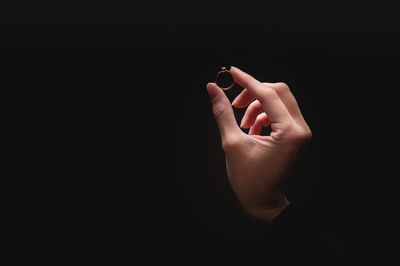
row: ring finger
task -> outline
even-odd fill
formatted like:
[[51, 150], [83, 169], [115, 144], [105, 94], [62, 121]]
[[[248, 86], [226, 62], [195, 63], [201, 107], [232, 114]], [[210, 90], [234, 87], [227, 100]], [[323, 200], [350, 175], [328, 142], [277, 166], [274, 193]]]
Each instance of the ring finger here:
[[262, 104], [257, 100], [255, 100], [249, 105], [242, 119], [241, 124], [241, 128], [249, 128], [253, 125], [256, 120], [258, 115], [264, 112]]

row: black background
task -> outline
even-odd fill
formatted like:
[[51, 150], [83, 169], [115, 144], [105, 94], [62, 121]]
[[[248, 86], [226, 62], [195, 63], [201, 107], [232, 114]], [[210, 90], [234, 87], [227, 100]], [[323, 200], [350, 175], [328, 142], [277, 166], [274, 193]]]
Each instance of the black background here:
[[[292, 203], [301, 205], [323, 218], [328, 236], [334, 238], [332, 252], [351, 256], [358, 259], [376, 256], [384, 259], [391, 250], [389, 243], [395, 236], [395, 223], [391, 215], [396, 212], [395, 181], [396, 177], [398, 60], [399, 33], [394, 12], [390, 7], [357, 5], [351, 6], [313, 5], [308, 6], [236, 5], [168, 4], [125, 6], [52, 7], [49, 13], [27, 6], [21, 7], [1, 16], [4, 87], [10, 92], [8, 114], [13, 125], [10, 129], [15, 140], [12, 159], [21, 157], [29, 162], [26, 167], [18, 166], [16, 176], [27, 193], [33, 185], [40, 187], [28, 203], [15, 195], [15, 201], [22, 210], [21, 228], [36, 228], [37, 223], [54, 229], [49, 241], [72, 241], [71, 251], [82, 251], [94, 246], [116, 248], [120, 254], [137, 254], [136, 243], [145, 248], [139, 252], [150, 260], [155, 256], [193, 261], [213, 255], [231, 256], [230, 248], [253, 233], [248, 228], [253, 226], [243, 215], [226, 178], [223, 153], [205, 87], [207, 82], [213, 81], [221, 66], [237, 66], [260, 80], [272, 82], [283, 81], [290, 86], [313, 133], [313, 139], [293, 173], [293, 182], [288, 195]], [[236, 85], [228, 94], [230, 100], [241, 91]], [[35, 179], [20, 177], [26, 169]], [[244, 110], [235, 110], [239, 122]], [[106, 256], [94, 250], [93, 256]], [[52, 216], [51, 222], [43, 217]]]

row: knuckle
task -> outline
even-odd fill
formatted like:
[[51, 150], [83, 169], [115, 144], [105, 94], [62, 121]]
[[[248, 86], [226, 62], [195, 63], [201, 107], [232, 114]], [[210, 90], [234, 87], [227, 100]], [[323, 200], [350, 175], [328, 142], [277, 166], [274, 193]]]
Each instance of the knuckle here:
[[312, 132], [310, 128], [308, 126], [305, 133], [305, 136], [306, 140], [310, 140], [312, 137]]
[[306, 128], [298, 126], [294, 126], [293, 128], [292, 126], [290, 137], [291, 140], [297, 143], [302, 143], [307, 141], [311, 139], [312, 135], [312, 134], [311, 130], [307, 127]]
[[275, 84], [275, 90], [278, 94], [282, 94], [288, 91], [290, 91], [290, 89], [288, 85], [286, 83], [282, 82], [278, 82], [276, 83]]
[[250, 111], [262, 111], [262, 107], [261, 103], [257, 100], [254, 101], [249, 105], [247, 109]]
[[276, 86], [282, 90], [288, 90], [290, 89], [288, 85], [286, 83], [282, 82], [278, 82], [277, 81]]

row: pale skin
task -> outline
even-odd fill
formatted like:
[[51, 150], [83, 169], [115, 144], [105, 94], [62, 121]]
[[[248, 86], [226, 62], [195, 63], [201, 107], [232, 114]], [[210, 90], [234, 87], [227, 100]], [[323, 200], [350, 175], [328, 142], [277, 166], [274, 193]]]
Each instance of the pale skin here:
[[[222, 147], [225, 153], [227, 174], [231, 185], [245, 213], [250, 217], [261, 222], [270, 223], [290, 204], [285, 195], [289, 172], [302, 149], [312, 137], [311, 131], [304, 119], [297, 103], [288, 86], [284, 83], [263, 83], [257, 80], [250, 75], [235, 67], [231, 67], [230, 71], [236, 83], [244, 88], [231, 104], [222, 89], [214, 83], [207, 83], [207, 89], [212, 105], [214, 115], [218, 126], [222, 141]], [[248, 107], [239, 126], [236, 122], [232, 105], [237, 108]], [[271, 133], [268, 137], [260, 135], [262, 127], [271, 126]], [[248, 135], [239, 128], [250, 128]]]

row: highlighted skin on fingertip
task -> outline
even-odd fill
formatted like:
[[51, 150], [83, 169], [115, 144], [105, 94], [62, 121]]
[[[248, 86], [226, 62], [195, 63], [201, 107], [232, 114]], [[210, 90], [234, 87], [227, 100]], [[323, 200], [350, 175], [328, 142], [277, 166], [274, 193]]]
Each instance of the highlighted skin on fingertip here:
[[238, 68], [234, 66], [231, 66], [230, 71], [232, 71], [232, 70], [238, 73], [244, 72]]
[[215, 84], [216, 83], [209, 82], [206, 87], [207, 87], [207, 90], [210, 100], [212, 100], [218, 95], [218, 91], [217, 91], [218, 89]]

